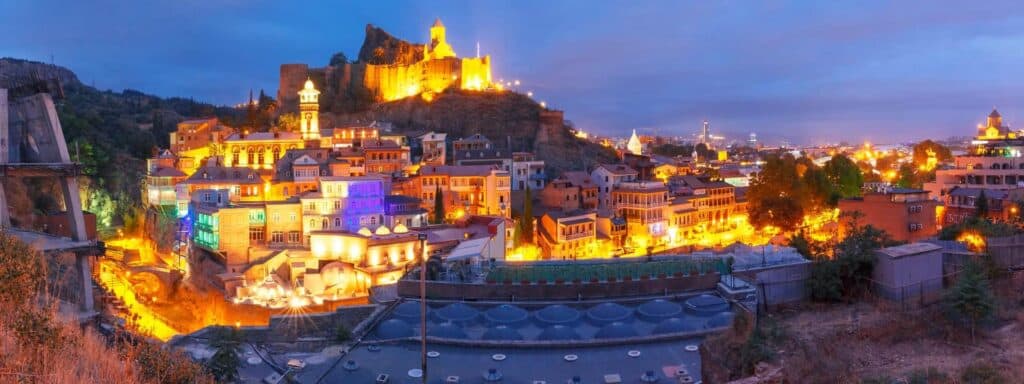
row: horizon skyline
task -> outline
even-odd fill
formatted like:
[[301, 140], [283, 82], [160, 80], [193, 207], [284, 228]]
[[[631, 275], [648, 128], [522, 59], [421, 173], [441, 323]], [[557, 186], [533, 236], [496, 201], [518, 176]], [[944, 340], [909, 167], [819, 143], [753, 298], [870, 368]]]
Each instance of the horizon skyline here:
[[[521, 92], [532, 90], [536, 99], [560, 110], [583, 131], [606, 136], [628, 136], [632, 129], [669, 136], [691, 136], [706, 118], [721, 132], [756, 132], [760, 140], [785, 140], [793, 143], [852, 142], [893, 142], [967, 136], [994, 104], [1013, 127], [1024, 105], [1015, 98], [1024, 88], [1005, 80], [1022, 73], [1012, 65], [1023, 57], [1024, 34], [1014, 29], [1024, 12], [988, 3], [921, 7], [908, 3], [863, 7], [838, 4], [754, 5], [650, 3], [635, 7], [592, 7], [581, 11], [574, 2], [534, 8], [530, 2], [490, 4], [452, 1], [435, 4], [348, 4], [345, 13], [320, 12], [331, 5], [230, 2], [222, 3], [132, 4], [115, 7], [89, 6], [61, 0], [47, 0], [32, 4], [0, 4], [0, 12], [12, 18], [0, 30], [17, 42], [0, 55], [45, 62], [71, 68], [84, 83], [111, 90], [133, 89], [165, 97], [187, 97], [227, 106], [243, 102], [250, 89], [276, 95], [279, 65], [287, 63], [308, 63], [312, 67], [324, 66], [335, 51], [356, 58], [366, 23], [379, 26], [397, 38], [423, 44], [429, 24], [439, 17], [448, 27], [448, 37], [456, 51], [471, 57], [478, 41], [484, 54], [492, 54], [495, 79], [522, 80]], [[529, 17], [549, 28], [540, 30], [515, 21]], [[45, 27], [31, 22], [42, 16], [55, 20]], [[95, 20], [117, 20], [98, 25]]]

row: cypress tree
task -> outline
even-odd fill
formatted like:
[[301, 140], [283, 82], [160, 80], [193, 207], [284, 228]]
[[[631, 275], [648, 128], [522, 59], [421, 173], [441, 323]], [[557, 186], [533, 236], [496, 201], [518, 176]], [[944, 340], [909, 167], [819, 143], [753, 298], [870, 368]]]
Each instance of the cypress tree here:
[[996, 304], [988, 280], [977, 263], [970, 260], [964, 267], [956, 283], [949, 291], [946, 298], [947, 303], [954, 313], [966, 320], [969, 325], [973, 342], [975, 338], [975, 330], [978, 322], [994, 314]]
[[525, 191], [523, 214], [521, 218], [522, 235], [520, 238], [523, 243], [534, 244], [533, 233], [533, 225], [532, 202], [531, 191], [528, 185]]
[[439, 224], [443, 223], [445, 215], [444, 209], [443, 198], [443, 193], [440, 188], [441, 187], [437, 185], [434, 200], [434, 208], [432, 224]]
[[975, 202], [976, 213], [977, 217], [982, 218], [986, 218], [989, 210], [989, 206], [988, 202], [987, 197], [984, 190], [981, 191]]

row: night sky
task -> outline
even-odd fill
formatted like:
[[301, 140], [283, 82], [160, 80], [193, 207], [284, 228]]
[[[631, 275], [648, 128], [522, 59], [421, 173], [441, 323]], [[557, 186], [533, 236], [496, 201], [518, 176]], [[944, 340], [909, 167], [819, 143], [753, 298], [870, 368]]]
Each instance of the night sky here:
[[448, 39], [459, 55], [473, 56], [478, 40], [483, 53], [492, 55], [494, 78], [520, 79], [522, 91], [530, 90], [586, 131], [625, 136], [631, 129], [664, 135], [692, 135], [705, 117], [712, 121], [712, 131], [740, 136], [754, 131], [769, 142], [783, 138], [800, 143], [846, 140], [880, 142], [967, 135], [997, 105], [1010, 126], [1024, 126], [1024, 6], [1018, 1], [801, 1], [640, 1], [474, 1], [458, 2], [190, 0], [125, 1], [0, 0], [0, 55], [37, 60], [70, 67], [85, 82], [103, 89], [135, 89], [163, 96], [184, 96], [221, 104], [244, 102], [250, 88], [276, 95], [279, 64], [301, 62], [322, 67], [337, 50], [356, 57], [367, 22], [377, 25], [399, 37], [422, 44], [434, 19], [439, 16], [448, 28]]

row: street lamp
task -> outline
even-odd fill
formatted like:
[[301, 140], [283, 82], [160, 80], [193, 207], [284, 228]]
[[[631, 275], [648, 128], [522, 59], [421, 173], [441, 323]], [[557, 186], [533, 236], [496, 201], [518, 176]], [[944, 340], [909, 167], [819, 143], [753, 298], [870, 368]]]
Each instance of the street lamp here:
[[421, 303], [420, 307], [421, 311], [420, 321], [421, 325], [421, 361], [422, 383], [427, 384], [427, 364], [426, 341], [426, 291], [425, 287], [426, 273], [426, 260], [427, 262], [425, 243], [427, 239], [427, 234], [423, 233], [419, 233], [417, 237], [420, 243], [421, 251], [420, 291], [420, 295]]

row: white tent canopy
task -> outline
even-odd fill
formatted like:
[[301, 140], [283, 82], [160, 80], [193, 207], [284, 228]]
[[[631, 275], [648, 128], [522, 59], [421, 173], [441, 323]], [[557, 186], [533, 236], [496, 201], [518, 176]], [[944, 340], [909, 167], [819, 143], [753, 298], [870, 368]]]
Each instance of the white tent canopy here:
[[446, 261], [458, 261], [478, 258], [487, 253], [490, 239], [486, 238], [477, 238], [479, 239], [466, 240], [457, 245], [444, 259]]

